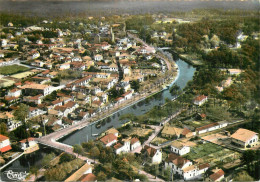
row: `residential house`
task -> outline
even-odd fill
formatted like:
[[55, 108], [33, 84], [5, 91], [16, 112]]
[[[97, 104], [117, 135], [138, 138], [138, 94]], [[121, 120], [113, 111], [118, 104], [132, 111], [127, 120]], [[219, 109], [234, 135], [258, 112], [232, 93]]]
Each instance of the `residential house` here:
[[37, 146], [38, 145], [35, 139], [31, 137], [20, 141], [22, 151], [23, 150], [27, 150], [28, 148], [32, 148]]
[[156, 149], [152, 147], [146, 145], [145, 147], [144, 145], [145, 154], [148, 158], [149, 162], [151, 162], [153, 164], [160, 164], [162, 161], [162, 153], [160, 149]]
[[185, 145], [184, 143], [180, 142], [175, 140], [175, 141], [172, 142], [171, 147], [171, 151], [176, 154], [180, 155], [184, 155], [190, 152], [190, 147]]
[[194, 100], [194, 104], [200, 106], [204, 104], [208, 99], [208, 97], [204, 95], [201, 95], [197, 96]]
[[108, 134], [101, 138], [100, 141], [107, 147], [109, 147], [114, 144], [117, 143], [117, 136], [113, 135], [115, 134], [109, 133], [111, 134]]
[[258, 133], [256, 133], [252, 131], [246, 129], [240, 128], [235, 132], [235, 133], [230, 136], [231, 138], [231, 143], [235, 145], [244, 148], [249, 147], [253, 147], [258, 144], [257, 143], [259, 139]]
[[80, 177], [77, 181], [84, 182], [97, 182], [97, 178], [94, 174], [90, 173], [86, 174], [85, 174]]
[[20, 97], [22, 93], [21, 89], [15, 88], [8, 91], [8, 96], [13, 97]]
[[79, 180], [83, 175], [90, 174], [92, 173], [92, 166], [89, 164], [87, 163], [85, 164], [79, 169], [69, 177], [64, 181], [66, 182], [68, 182], [81, 181]]
[[29, 84], [25, 85], [21, 87], [24, 91], [27, 94], [34, 93], [43, 94], [41, 95], [45, 96], [52, 93], [54, 91], [54, 87], [46, 85], [36, 84]]
[[37, 104], [37, 105], [42, 103], [43, 95], [41, 94], [34, 96], [25, 96], [23, 97], [23, 101], [28, 102], [32, 102], [36, 104]]
[[218, 182], [223, 180], [224, 178], [224, 174], [225, 174], [223, 170], [221, 169], [215, 168], [217, 169], [212, 170], [213, 174], [212, 173], [206, 181], [211, 181]]
[[5, 136], [0, 134], [0, 152], [3, 153], [8, 151], [12, 149], [11, 146], [9, 138]]
[[175, 175], [176, 173], [184, 178], [184, 180], [193, 180], [197, 178], [208, 170], [209, 166], [208, 164], [203, 164], [193, 165], [191, 161], [175, 154], [171, 153], [172, 154], [169, 154], [165, 161], [165, 168], [170, 167]]
[[99, 54], [98, 54], [94, 56], [94, 60], [96, 61], [100, 61], [103, 60], [103, 56]]
[[122, 143], [118, 143], [115, 145], [114, 145], [113, 149], [114, 148], [116, 154], [125, 153], [129, 152], [130, 150], [130, 140], [127, 140], [123, 141], [123, 145]]
[[133, 138], [130, 140], [131, 150], [131, 151], [141, 146], [141, 143], [138, 138]]

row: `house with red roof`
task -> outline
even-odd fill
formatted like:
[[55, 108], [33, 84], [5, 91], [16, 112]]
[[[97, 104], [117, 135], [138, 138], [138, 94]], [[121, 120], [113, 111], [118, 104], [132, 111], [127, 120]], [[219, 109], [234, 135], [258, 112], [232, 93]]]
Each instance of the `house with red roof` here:
[[36, 142], [35, 138], [30, 137], [30, 138], [25, 139], [20, 141], [21, 149], [25, 150], [29, 148], [31, 148], [37, 146], [37, 142]]
[[173, 173], [176, 174], [178, 174], [184, 178], [184, 180], [194, 180], [198, 178], [199, 176], [207, 171], [209, 167], [209, 164], [203, 164], [193, 165], [193, 163], [189, 160], [182, 157], [176, 154], [170, 153], [172, 154], [169, 154], [165, 161], [165, 168], [169, 167], [171, 168]]
[[201, 95], [197, 96], [194, 100], [194, 104], [200, 106], [204, 104], [208, 99], [208, 97], [204, 95]]
[[244, 148], [248, 147], [252, 147], [256, 145], [257, 145], [257, 143], [259, 139], [258, 133], [256, 133], [252, 131], [246, 129], [240, 128], [235, 132], [235, 133], [231, 135], [231, 143], [237, 146]]
[[97, 177], [92, 173], [87, 173], [89, 174], [85, 174], [81, 176], [78, 180], [78, 181], [83, 182], [96, 182], [97, 181]]
[[217, 169], [212, 170], [212, 172], [215, 172], [209, 176], [209, 181], [213, 181], [216, 182], [220, 181], [224, 179], [224, 174], [225, 174], [223, 170], [221, 169], [215, 168]]
[[117, 138], [114, 134], [110, 133], [111, 134], [108, 134], [101, 138], [100, 141], [107, 147], [109, 147], [114, 144], [117, 143]]
[[136, 148], [141, 146], [141, 143], [138, 138], [133, 138], [130, 140], [131, 150], [137, 149]]
[[152, 147], [145, 145], [144, 148], [145, 152], [144, 152], [146, 156], [147, 156], [149, 161], [153, 164], [160, 164], [162, 161], [162, 153], [160, 149], [156, 149]]
[[3, 153], [8, 151], [12, 149], [11, 146], [10, 141], [8, 137], [0, 134], [0, 152]]

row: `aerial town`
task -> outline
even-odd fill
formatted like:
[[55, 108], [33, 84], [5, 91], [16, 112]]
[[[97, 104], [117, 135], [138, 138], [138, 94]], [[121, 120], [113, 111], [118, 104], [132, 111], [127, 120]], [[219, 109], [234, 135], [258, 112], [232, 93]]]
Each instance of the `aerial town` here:
[[[199, 12], [182, 14], [126, 15], [73, 17], [64, 19], [39, 17], [35, 18], [19, 15], [1, 14], [0, 43], [0, 158], [1, 180], [38, 181], [183, 181], [255, 181], [260, 179], [259, 139], [260, 125], [259, 102], [260, 79], [259, 74], [259, 13], [252, 11], [248, 17], [243, 16], [244, 12], [221, 12], [206, 10]], [[24, 174], [15, 179], [13, 172]], [[228, 17], [233, 20], [230, 24]]]

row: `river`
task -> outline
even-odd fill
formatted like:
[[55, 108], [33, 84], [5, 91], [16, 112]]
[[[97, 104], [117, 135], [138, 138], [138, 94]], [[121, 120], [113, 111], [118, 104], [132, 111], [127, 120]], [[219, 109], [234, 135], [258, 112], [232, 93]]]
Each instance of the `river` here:
[[[101, 128], [97, 128], [95, 124], [93, 124], [82, 129], [61, 139], [60, 138], [60, 142], [71, 145], [79, 144], [88, 140], [95, 139], [96, 137], [97, 136], [92, 136], [92, 134], [99, 134], [105, 131], [109, 128], [113, 127], [117, 128], [124, 124], [123, 122], [119, 120], [119, 117], [124, 114], [129, 114], [140, 115], [144, 114], [148, 111], [153, 107], [157, 105], [161, 105], [165, 103], [165, 99], [167, 98], [171, 99], [175, 97], [170, 94], [169, 90], [165, 90], [161, 92], [156, 94], [151, 98], [141, 101], [133, 105], [119, 111], [115, 113], [110, 116], [111, 120], [111, 122], [107, 123], [104, 124], [106, 125], [101, 125]], [[196, 69], [180, 59], [176, 62], [179, 68], [179, 75], [175, 83], [177, 85], [182, 89], [185, 87], [188, 81], [192, 80], [194, 73]]]

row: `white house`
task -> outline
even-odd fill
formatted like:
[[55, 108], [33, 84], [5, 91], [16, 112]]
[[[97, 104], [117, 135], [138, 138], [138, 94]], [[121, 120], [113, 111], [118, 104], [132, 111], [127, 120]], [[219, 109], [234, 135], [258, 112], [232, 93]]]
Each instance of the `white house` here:
[[165, 168], [170, 167], [172, 170], [174, 174], [178, 174], [182, 176], [185, 179], [183, 180], [188, 180], [195, 179], [200, 175], [204, 173], [208, 170], [209, 166], [208, 164], [193, 165], [192, 162], [175, 154], [171, 153], [171, 155], [170, 153], [165, 161]]
[[20, 97], [21, 93], [21, 90], [16, 88], [13, 89], [8, 91], [8, 96], [13, 97]]
[[129, 140], [125, 140], [124, 143], [125, 144], [117, 143], [118, 144], [114, 145], [115, 153], [118, 154], [122, 153], [126, 153], [130, 151], [130, 141]]
[[9, 138], [5, 136], [0, 134], [0, 152], [3, 153], [8, 151], [12, 149], [11, 146]]
[[31, 148], [37, 146], [37, 143], [34, 138], [30, 137], [31, 138], [25, 139], [20, 141], [21, 147], [21, 149], [25, 150], [29, 148]]
[[224, 178], [224, 171], [221, 169], [215, 168], [217, 169], [212, 170], [212, 172], [215, 172], [209, 176], [209, 181], [211, 181], [218, 182], [223, 180]]
[[160, 149], [156, 149], [146, 145], [144, 148], [147, 156], [148, 156], [149, 159], [152, 164], [160, 164], [162, 161], [162, 153]]
[[129, 91], [125, 93], [121, 96], [124, 97], [125, 100], [128, 100], [132, 98], [132, 96], [133, 92], [131, 91]]
[[25, 90], [25, 93], [30, 93], [35, 91], [36, 92], [40, 94], [44, 94], [42, 95], [45, 96], [52, 93], [53, 92], [55, 87], [46, 85], [38, 84], [28, 84], [21, 87], [21, 88]]
[[197, 96], [194, 100], [194, 104], [200, 106], [206, 102], [208, 98], [208, 97], [204, 95], [201, 95]]
[[184, 155], [190, 152], [190, 147], [188, 146], [184, 146], [186, 145], [180, 142], [175, 140], [175, 141], [172, 142], [171, 147], [171, 151], [176, 154], [180, 155]]
[[108, 134], [100, 139], [101, 142], [107, 147], [109, 147], [117, 142], [117, 138], [114, 134], [110, 133], [111, 134]]
[[131, 151], [141, 146], [141, 143], [138, 138], [132, 138], [130, 141], [131, 147]]
[[98, 54], [94, 56], [94, 60], [96, 61], [100, 61], [103, 60], [103, 56], [99, 54]]
[[246, 148], [247, 147], [253, 147], [258, 144], [257, 143], [259, 139], [258, 133], [256, 133], [252, 131], [245, 129], [242, 128], [238, 129], [235, 133], [231, 135], [231, 140], [232, 144], [236, 145], [240, 147]]

